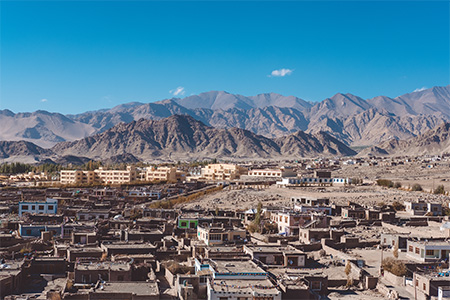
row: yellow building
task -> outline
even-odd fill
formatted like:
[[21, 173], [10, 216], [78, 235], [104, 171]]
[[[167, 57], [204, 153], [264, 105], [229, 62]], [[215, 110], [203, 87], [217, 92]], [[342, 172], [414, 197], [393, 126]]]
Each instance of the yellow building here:
[[156, 168], [152, 167], [147, 169], [145, 179], [146, 177], [146, 181], [181, 181], [185, 179], [185, 173], [180, 171], [178, 171], [176, 167], [160, 167]]
[[202, 168], [202, 177], [208, 180], [230, 180], [239, 179], [241, 175], [247, 174], [247, 169], [233, 164], [210, 164]]
[[137, 180], [137, 173], [135, 168], [131, 166], [127, 166], [127, 170], [106, 170], [101, 167], [93, 171], [73, 170], [62, 170], [60, 173], [60, 184], [93, 184], [97, 183], [112, 184], [118, 184], [129, 183]]

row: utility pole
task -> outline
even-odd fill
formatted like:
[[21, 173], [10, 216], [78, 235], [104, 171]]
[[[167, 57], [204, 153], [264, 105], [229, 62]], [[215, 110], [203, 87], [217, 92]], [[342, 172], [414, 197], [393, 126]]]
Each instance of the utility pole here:
[[383, 261], [383, 246], [381, 245], [380, 244], [381, 248], [381, 254], [380, 269], [380, 276], [383, 276], [383, 265], [382, 267]]

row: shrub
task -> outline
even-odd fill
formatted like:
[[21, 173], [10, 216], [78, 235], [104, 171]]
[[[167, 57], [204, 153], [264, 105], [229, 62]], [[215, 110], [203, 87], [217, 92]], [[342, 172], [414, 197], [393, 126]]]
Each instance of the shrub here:
[[406, 275], [407, 271], [406, 267], [404, 263], [393, 258], [389, 258], [391, 257], [383, 259], [382, 266], [384, 270], [388, 271], [397, 276], [402, 276]]
[[440, 185], [434, 190], [434, 194], [445, 194], [445, 189], [443, 185]]
[[394, 188], [397, 188], [398, 189], [402, 187], [401, 183], [399, 182], [395, 182], [394, 184]]
[[405, 206], [401, 203], [397, 201], [395, 201], [394, 203], [393, 201], [392, 207], [393, 207], [395, 211], [403, 211], [405, 210]]
[[423, 189], [421, 185], [419, 184], [414, 184], [411, 189], [413, 191], [423, 191]]
[[258, 232], [260, 231], [260, 227], [255, 223], [254, 222], [250, 223], [247, 227], [247, 230], [251, 233]]
[[392, 188], [390, 187], [394, 187], [394, 183], [390, 180], [384, 179], [378, 179], [377, 181], [377, 185]]

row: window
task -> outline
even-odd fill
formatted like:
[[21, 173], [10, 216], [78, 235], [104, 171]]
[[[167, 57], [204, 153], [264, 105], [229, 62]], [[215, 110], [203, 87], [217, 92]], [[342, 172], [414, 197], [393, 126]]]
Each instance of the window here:
[[28, 208], [29, 210], [28, 205], [22, 205], [22, 210], [28, 210]]
[[420, 254], [420, 250], [417, 246], [415, 249], [415, 253], [418, 254]]
[[426, 255], [429, 256], [433, 256], [434, 255], [434, 251], [432, 250], [426, 250]]
[[32, 205], [31, 207], [31, 211], [32, 209], [34, 212], [35, 208], [35, 205]]
[[38, 208], [40, 210], [44, 210], [44, 205], [39, 205]]
[[49, 205], [48, 208], [48, 210], [53, 210], [54, 209], [53, 205]]
[[311, 284], [311, 289], [314, 290], [320, 290], [321, 288], [321, 281], [312, 281]]
[[187, 226], [187, 222], [184, 221], [180, 223], [180, 227], [186, 227]]
[[27, 229], [26, 231], [26, 235], [31, 235], [31, 229]]
[[408, 249], [409, 252], [413, 252], [413, 246], [410, 245]]
[[426, 283], [423, 283], [423, 290], [426, 290]]

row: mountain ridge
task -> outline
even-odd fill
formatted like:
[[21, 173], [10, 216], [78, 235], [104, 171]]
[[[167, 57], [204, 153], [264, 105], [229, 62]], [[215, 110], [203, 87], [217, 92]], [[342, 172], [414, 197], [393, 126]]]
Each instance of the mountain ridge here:
[[253, 96], [236, 95], [223, 91], [213, 91], [183, 98], [172, 98], [149, 103], [133, 102], [121, 104], [111, 108], [71, 115], [64, 115], [57, 113], [50, 113], [42, 110], [30, 113], [14, 113], [8, 110], [0, 110], [0, 122], [4, 125], [0, 129], [0, 140], [16, 141], [21, 140], [29, 141], [47, 149], [62, 141], [72, 141], [103, 132], [122, 122], [128, 123], [141, 118], [159, 120], [175, 114], [182, 114], [191, 116], [207, 125], [219, 128], [239, 127], [270, 138], [278, 138], [301, 130], [311, 133], [323, 131], [351, 146], [372, 146], [391, 138], [405, 139], [419, 135], [432, 128], [441, 122], [450, 120], [450, 86], [436, 87], [391, 98], [384, 96], [379, 96], [365, 100], [349, 93], [338, 93], [320, 102], [312, 103], [293, 96], [285, 96], [274, 93], [266, 93]]

